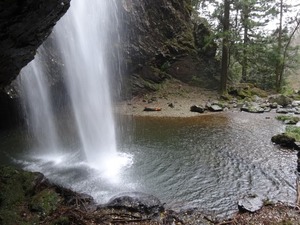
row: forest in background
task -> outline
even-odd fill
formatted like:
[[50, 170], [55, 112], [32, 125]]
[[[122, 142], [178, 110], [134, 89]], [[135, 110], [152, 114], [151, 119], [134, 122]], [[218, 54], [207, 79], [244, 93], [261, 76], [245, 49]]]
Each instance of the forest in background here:
[[193, 6], [213, 32], [205, 41], [205, 48], [215, 44], [218, 50], [216, 56], [221, 65], [221, 85], [220, 89], [222, 93], [226, 92], [228, 86], [237, 84], [241, 82], [254, 84], [261, 89], [279, 92], [288, 92], [298, 84], [298, 77], [300, 65], [299, 47], [300, 39], [299, 29], [300, 23], [300, 3], [296, 3], [288, 0], [192, 0]]

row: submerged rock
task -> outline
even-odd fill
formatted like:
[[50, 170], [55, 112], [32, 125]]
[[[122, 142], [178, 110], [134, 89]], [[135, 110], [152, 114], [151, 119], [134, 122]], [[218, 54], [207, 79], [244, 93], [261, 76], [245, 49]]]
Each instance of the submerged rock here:
[[244, 212], [246, 211], [254, 213], [255, 212], [259, 210], [263, 207], [263, 200], [259, 197], [255, 195], [248, 195], [246, 196], [245, 196], [241, 199], [238, 202], [238, 207], [239, 211]]

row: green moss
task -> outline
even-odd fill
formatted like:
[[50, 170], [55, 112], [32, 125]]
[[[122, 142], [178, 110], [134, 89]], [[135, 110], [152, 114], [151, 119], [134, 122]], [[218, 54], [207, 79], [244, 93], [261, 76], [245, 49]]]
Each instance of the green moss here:
[[252, 84], [246, 83], [242, 83], [235, 86], [229, 87], [228, 91], [230, 94], [235, 96], [241, 99], [245, 99], [246, 98], [251, 99], [253, 96], [266, 97], [268, 96], [267, 92], [256, 87]]
[[237, 91], [237, 95], [243, 99], [246, 98], [250, 98], [251, 97], [251, 93], [249, 89], [240, 89], [238, 90]]
[[196, 55], [197, 53], [195, 45], [194, 34], [193, 36], [193, 31], [190, 27], [190, 29], [187, 28], [186, 30], [179, 35], [172, 39], [168, 39], [165, 43], [167, 49], [173, 49], [177, 51], [175, 52], [187, 53], [194, 54]]
[[181, 36], [177, 39], [179, 44], [188, 48], [189, 49], [195, 49], [195, 43], [193, 31], [191, 29], [187, 29], [187, 31], [181, 34]]
[[255, 87], [254, 87], [252, 88], [251, 89], [251, 95], [256, 95], [260, 97], [267, 97], [268, 95], [269, 94], [265, 91], [259, 88]]
[[292, 126], [287, 126], [286, 128], [286, 132], [285, 132], [287, 136], [294, 138], [295, 138], [295, 139], [298, 143], [300, 140], [300, 127]]
[[12, 168], [6, 167], [1, 167], [0, 169], [0, 173], [2, 174], [0, 178], [1, 183], [0, 184], [1, 189], [0, 198], [1, 206], [9, 207], [9, 206], [22, 202], [25, 198], [26, 195], [31, 191], [32, 191], [35, 177], [33, 173], [21, 171]]
[[0, 191], [1, 189], [0, 196], [0, 224], [10, 225], [11, 224], [21, 224], [22, 219], [21, 216], [22, 207], [26, 204], [27, 196], [33, 192], [35, 182], [36, 174], [30, 172], [22, 171], [13, 168], [7, 167], [0, 167]]
[[33, 196], [31, 201], [29, 205], [30, 209], [33, 211], [39, 212], [41, 216], [46, 216], [48, 215], [56, 209], [61, 200], [59, 196], [54, 190], [50, 189], [46, 189], [42, 191]]
[[282, 86], [281, 93], [281, 94], [289, 96], [294, 94], [294, 90], [290, 87], [288, 86], [284, 86], [283, 88]]
[[291, 121], [291, 122], [296, 124], [296, 123], [300, 121], [300, 118], [298, 117], [293, 116], [289, 115], [279, 115], [281, 116], [277, 116], [276, 119], [282, 121]]
[[155, 76], [160, 78], [161, 79], [165, 79], [171, 77], [170, 75], [161, 69], [160, 69], [156, 67], [152, 66], [150, 67], [152, 71]]

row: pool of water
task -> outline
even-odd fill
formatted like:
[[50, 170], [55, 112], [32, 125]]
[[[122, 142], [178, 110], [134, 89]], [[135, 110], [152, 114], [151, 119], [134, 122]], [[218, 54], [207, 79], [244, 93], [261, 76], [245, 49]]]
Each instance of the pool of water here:
[[1, 163], [14, 164], [28, 170], [39, 171], [45, 174], [49, 179], [72, 189], [92, 195], [99, 203], [103, 203], [116, 194], [131, 191], [139, 191], [155, 195], [170, 208], [177, 209], [195, 207], [224, 216], [229, 215], [237, 210], [236, 201], [245, 194], [257, 194], [274, 201], [280, 201], [292, 203], [296, 200], [295, 182], [297, 178], [295, 174], [297, 157], [294, 152], [280, 149], [271, 143], [271, 137], [283, 131], [284, 127], [281, 123], [275, 120], [273, 114], [251, 114], [239, 112], [234, 112], [187, 118], [169, 118], [131, 117], [123, 118], [123, 121], [130, 121], [130, 127], [125, 128], [127, 123], [121, 123], [119, 128], [121, 135], [119, 147], [120, 155], [108, 163], [109, 167], [108, 171], [98, 171], [88, 165], [83, 161], [79, 150], [74, 146], [61, 150], [59, 154], [52, 155], [50, 149], [48, 154], [30, 153], [30, 138], [25, 136], [22, 130], [0, 133], [1, 148]]

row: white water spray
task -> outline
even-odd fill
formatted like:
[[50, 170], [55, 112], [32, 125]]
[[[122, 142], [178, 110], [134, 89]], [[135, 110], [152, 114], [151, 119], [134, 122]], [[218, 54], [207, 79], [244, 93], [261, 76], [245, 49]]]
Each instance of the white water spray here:
[[[75, 122], [76, 131], [80, 140], [78, 141], [79, 145], [75, 150], [73, 147], [66, 152], [60, 144], [59, 138], [65, 138], [57, 134], [50, 98], [47, 81], [40, 85], [42, 87], [37, 89], [33, 88], [30, 71], [26, 75], [27, 82], [23, 82], [26, 90], [32, 90], [32, 94], [26, 94], [29, 116], [33, 122], [31, 124], [37, 124], [35, 135], [39, 142], [53, 144], [53, 148], [59, 149], [56, 155], [51, 154], [48, 150], [44, 156], [34, 157], [37, 161], [42, 161], [42, 163], [35, 162], [33, 166], [26, 166], [45, 173], [44, 168], [47, 170], [50, 161], [53, 167], [58, 167], [68, 168], [77, 165], [82, 165], [95, 169], [100, 172], [102, 178], [108, 178], [108, 180], [112, 180], [119, 176], [121, 168], [132, 165], [132, 160], [128, 155], [118, 153], [117, 149], [114, 118], [113, 114], [109, 87], [110, 68], [111, 63], [109, 55], [113, 45], [118, 45], [113, 40], [119, 41], [119, 36], [115, 37], [110, 35], [118, 29], [117, 8], [115, 0], [72, 0], [70, 8], [66, 14], [56, 25], [52, 35], [58, 48], [58, 53], [62, 59], [64, 83], [71, 101], [73, 115], [69, 118], [75, 118]], [[36, 67], [42, 68], [41, 64], [45, 63], [37, 56], [34, 62], [30, 66], [32, 70]], [[42, 69], [36, 71], [39, 79], [46, 79]], [[38, 102], [34, 102], [36, 96], [43, 96], [42, 92], [48, 93]], [[86, 160], [82, 163], [79, 152], [83, 150]], [[40, 123], [40, 117], [47, 121], [47, 125]], [[45, 132], [45, 138], [39, 134], [44, 130]], [[47, 53], [41, 52], [39, 53], [47, 58]], [[119, 68], [119, 62], [113, 62]], [[41, 149], [45, 146], [40, 145]], [[44, 110], [36, 110], [39, 108]], [[54, 159], [61, 159], [58, 161]]]
[[65, 16], [59, 22], [55, 28], [56, 40], [61, 51], [64, 64], [64, 71], [65, 79], [71, 100], [81, 144], [86, 156], [87, 160], [93, 167], [100, 168], [104, 165], [107, 160], [113, 157], [116, 153], [116, 142], [114, 122], [112, 111], [109, 87], [109, 83], [107, 48], [110, 44], [109, 30], [113, 27], [111, 16], [115, 8], [111, 7], [114, 1], [110, 0], [91, 0], [87, 1], [79, 0], [73, 0], [71, 7]]
[[25, 110], [27, 115], [28, 121], [27, 121], [31, 136], [34, 136], [36, 142], [34, 146], [35, 154], [38, 152], [43, 154], [54, 153], [58, 153], [59, 143], [56, 127], [55, 125], [52, 104], [50, 98], [49, 88], [46, 88], [49, 84], [47, 77], [43, 76], [45, 73], [44, 62], [46, 54], [43, 45], [38, 50], [35, 59], [28, 65], [22, 70], [20, 78], [23, 96]]

